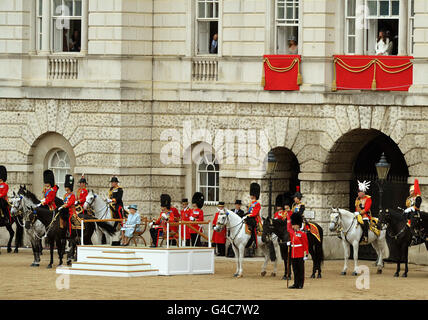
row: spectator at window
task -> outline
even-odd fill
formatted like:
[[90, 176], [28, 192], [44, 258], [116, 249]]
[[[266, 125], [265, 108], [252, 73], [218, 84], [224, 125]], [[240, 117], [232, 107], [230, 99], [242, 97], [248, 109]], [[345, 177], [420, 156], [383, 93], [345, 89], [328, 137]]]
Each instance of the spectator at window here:
[[79, 30], [74, 30], [73, 34], [71, 38], [70, 49], [71, 47], [70, 51], [75, 52], [80, 52], [81, 47], [81, 43], [80, 34]]
[[298, 45], [297, 40], [295, 36], [291, 36], [288, 40], [288, 54], [289, 54], [293, 55], [298, 54]]
[[385, 32], [384, 31], [380, 31], [379, 34], [377, 41], [376, 48], [376, 55], [388, 55], [388, 48], [390, 41], [387, 37]]
[[392, 55], [393, 49], [393, 44], [394, 44], [390, 31], [386, 31], [386, 37], [389, 41], [388, 46], [386, 51], [387, 53], [387, 55]]
[[217, 33], [213, 35], [213, 40], [212, 40], [209, 52], [212, 54], [217, 54], [218, 52], [218, 35]]
[[67, 29], [64, 28], [63, 31], [63, 52], [67, 52], [69, 51], [68, 44]]

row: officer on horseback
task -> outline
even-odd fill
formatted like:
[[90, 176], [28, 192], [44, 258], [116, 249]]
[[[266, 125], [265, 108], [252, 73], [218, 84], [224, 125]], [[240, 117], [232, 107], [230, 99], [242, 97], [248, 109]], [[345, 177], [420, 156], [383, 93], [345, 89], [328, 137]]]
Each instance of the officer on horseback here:
[[7, 171], [6, 167], [2, 166], [0, 166], [0, 222], [3, 221], [6, 223], [12, 223], [8, 199], [8, 193], [9, 187], [7, 183], [6, 184], [7, 178]]
[[257, 247], [257, 238], [256, 234], [257, 226], [261, 221], [260, 213], [261, 211], [261, 205], [258, 201], [260, 194], [260, 185], [257, 183], [251, 183], [250, 188], [250, 193], [251, 203], [248, 212], [244, 218], [250, 230], [251, 234], [251, 238], [250, 242], [254, 241]]
[[292, 211], [292, 213], [298, 212], [302, 215], [303, 219], [304, 217], [305, 204], [301, 201], [302, 199], [302, 195], [300, 191], [300, 186], [297, 186], [296, 188], [296, 192], [293, 196], [294, 203], [293, 203], [291, 211]]
[[419, 244], [425, 241], [422, 238], [419, 234], [418, 226], [416, 222], [420, 215], [420, 209], [422, 201], [421, 193], [419, 185], [418, 179], [415, 179], [414, 184], [410, 188], [409, 192], [409, 196], [406, 200], [406, 208], [404, 211], [404, 213], [408, 219], [408, 223], [412, 232], [412, 244]]
[[369, 226], [371, 218], [371, 210], [372, 200], [370, 196], [365, 194], [368, 189], [370, 185], [370, 181], [364, 181], [362, 182], [358, 181], [358, 195], [355, 202], [355, 209], [356, 213], [360, 214], [362, 218], [363, 222], [363, 234], [362, 241], [368, 242], [368, 236]]
[[64, 187], [66, 192], [63, 199], [64, 203], [58, 210], [60, 213], [60, 228], [64, 228], [64, 226], [68, 224], [68, 236], [71, 236], [72, 222], [73, 215], [76, 215], [76, 211], [75, 206], [76, 198], [73, 192], [74, 183], [74, 179], [72, 175], [68, 174], [65, 177]]
[[119, 181], [117, 177], [113, 176], [110, 181], [111, 185], [111, 187], [109, 191], [109, 199], [106, 201], [108, 202], [113, 213], [113, 217], [122, 219], [123, 217], [123, 203], [122, 199], [123, 195], [123, 190], [119, 185]]
[[284, 209], [283, 204], [284, 206], [284, 201], [283, 194], [279, 194], [276, 198], [275, 203], [276, 210], [277, 210], [274, 215], [274, 219], [284, 220], [288, 217], [286, 216], [287, 212]]
[[82, 174], [81, 179], [77, 182], [79, 183], [79, 187], [76, 193], [76, 201], [75, 203], [76, 207], [76, 211], [79, 211], [79, 214], [83, 214], [84, 213], [83, 206], [86, 200], [86, 198], [88, 194], [87, 186], [87, 182], [84, 176], [84, 174]]
[[44, 186], [43, 193], [44, 197], [37, 206], [40, 207], [40, 206], [50, 210], [53, 211], [57, 208], [55, 203], [56, 195], [58, 190], [58, 186], [56, 185], [55, 184], [55, 180], [53, 172], [50, 170], [45, 170], [43, 174], [43, 178]]

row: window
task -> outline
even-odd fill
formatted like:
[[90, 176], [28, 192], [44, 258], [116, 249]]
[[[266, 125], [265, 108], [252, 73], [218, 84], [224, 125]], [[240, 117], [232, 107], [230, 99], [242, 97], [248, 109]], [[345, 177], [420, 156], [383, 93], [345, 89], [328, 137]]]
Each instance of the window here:
[[53, 171], [55, 179], [55, 183], [58, 185], [59, 189], [57, 194], [61, 199], [65, 193], [64, 186], [65, 179], [65, 175], [70, 173], [71, 170], [70, 159], [68, 155], [65, 151], [61, 150], [55, 150], [49, 160], [48, 168]]
[[54, 52], [80, 52], [81, 42], [81, 30], [82, 8], [81, 0], [52, 0], [52, 47]]
[[40, 51], [42, 47], [42, 26], [43, 4], [43, 0], [38, 0], [37, 6], [36, 19], [36, 27], [37, 33], [36, 31], [37, 36], [36, 41], [37, 50]]
[[[374, 55], [381, 52], [384, 55], [398, 55], [399, 31], [399, 22], [400, 0], [365, 0], [363, 7], [357, 7], [357, 0], [346, 0], [345, 13], [345, 52], [348, 54], [356, 54], [357, 41], [364, 41], [363, 48], [363, 54]], [[387, 39], [385, 45], [382, 50], [377, 49], [377, 45], [380, 31], [383, 31]], [[362, 27], [365, 32], [361, 35], [362, 39], [358, 39], [357, 33]]]
[[218, 54], [218, 28], [219, 6], [219, 0], [197, 0], [197, 44], [197, 54]]
[[[297, 54], [298, 33], [299, 21], [299, 0], [276, 0], [275, 12], [276, 30], [276, 54]], [[292, 46], [292, 41], [296, 42]]]
[[409, 15], [409, 21], [408, 25], [409, 29], [409, 44], [408, 53], [411, 55], [413, 55], [414, 51], [414, 19], [415, 15], [414, 8], [414, 0], [411, 0], [410, 2]]
[[219, 200], [219, 165], [215, 155], [206, 151], [201, 158], [197, 167], [197, 185], [196, 189], [200, 192], [204, 194], [204, 197], [207, 204], [216, 204]]

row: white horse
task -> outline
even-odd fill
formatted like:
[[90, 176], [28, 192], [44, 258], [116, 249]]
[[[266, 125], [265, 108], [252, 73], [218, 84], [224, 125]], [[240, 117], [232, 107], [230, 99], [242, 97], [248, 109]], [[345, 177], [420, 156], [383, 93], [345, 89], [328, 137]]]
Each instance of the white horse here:
[[[218, 217], [216, 226], [214, 227], [214, 231], [219, 232], [226, 226], [229, 235], [227, 237], [231, 244], [234, 251], [237, 263], [237, 268], [234, 277], [243, 277], [243, 265], [244, 251], [247, 244], [251, 237], [245, 231], [245, 220], [235, 213], [229, 210], [226, 211], [220, 211]], [[263, 242], [261, 236], [257, 236], [257, 241], [263, 251], [265, 259], [262, 269], [261, 275], [264, 276], [266, 273], [266, 268], [270, 255], [268, 244]], [[276, 258], [274, 262], [274, 270], [271, 276], [276, 276], [277, 268], [277, 261], [281, 258], [278, 239], [276, 235], [272, 235], [272, 240], [275, 250]]]
[[[89, 206], [91, 208], [96, 218], [101, 220], [106, 219], [112, 219], [111, 212], [109, 206], [107, 202], [101, 198], [91, 190], [89, 191], [85, 202], [83, 206], [84, 210], [88, 210]], [[119, 244], [120, 240], [119, 238], [120, 234], [118, 231], [117, 226], [118, 224], [120, 227], [120, 223], [111, 221], [107, 222], [96, 222], [96, 233], [98, 236], [99, 241], [103, 232], [106, 237], [106, 243], [115, 243]]]
[[[346, 275], [348, 260], [350, 253], [350, 244], [353, 248], [354, 270], [352, 275], [358, 275], [358, 251], [363, 231], [362, 227], [358, 222], [356, 214], [343, 209], [338, 208], [336, 209], [332, 208], [332, 212], [330, 216], [330, 220], [329, 231], [340, 231], [342, 242], [344, 249], [344, 268], [341, 274]], [[378, 258], [376, 262], [378, 274], [382, 273], [383, 263], [383, 259], [388, 256], [388, 247], [386, 241], [386, 230], [384, 227], [380, 233], [379, 237], [369, 229], [368, 238], [368, 242], [365, 244], [371, 244], [376, 251]]]

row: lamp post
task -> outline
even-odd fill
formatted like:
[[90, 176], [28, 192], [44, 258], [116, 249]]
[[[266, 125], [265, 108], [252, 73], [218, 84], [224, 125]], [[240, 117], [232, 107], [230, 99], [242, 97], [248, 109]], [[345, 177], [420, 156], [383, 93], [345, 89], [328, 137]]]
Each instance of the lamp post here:
[[378, 163], [375, 164], [375, 165], [377, 172], [378, 178], [377, 182], [379, 189], [379, 212], [382, 212], [383, 208], [382, 204], [383, 192], [383, 186], [385, 182], [389, 172], [391, 165], [392, 164], [388, 163], [384, 153], [382, 153], [381, 157]]
[[268, 153], [267, 166], [267, 173], [269, 177], [269, 204], [268, 215], [269, 219], [271, 218], [272, 214], [272, 176], [276, 169], [277, 163], [274, 152], [272, 150]]

